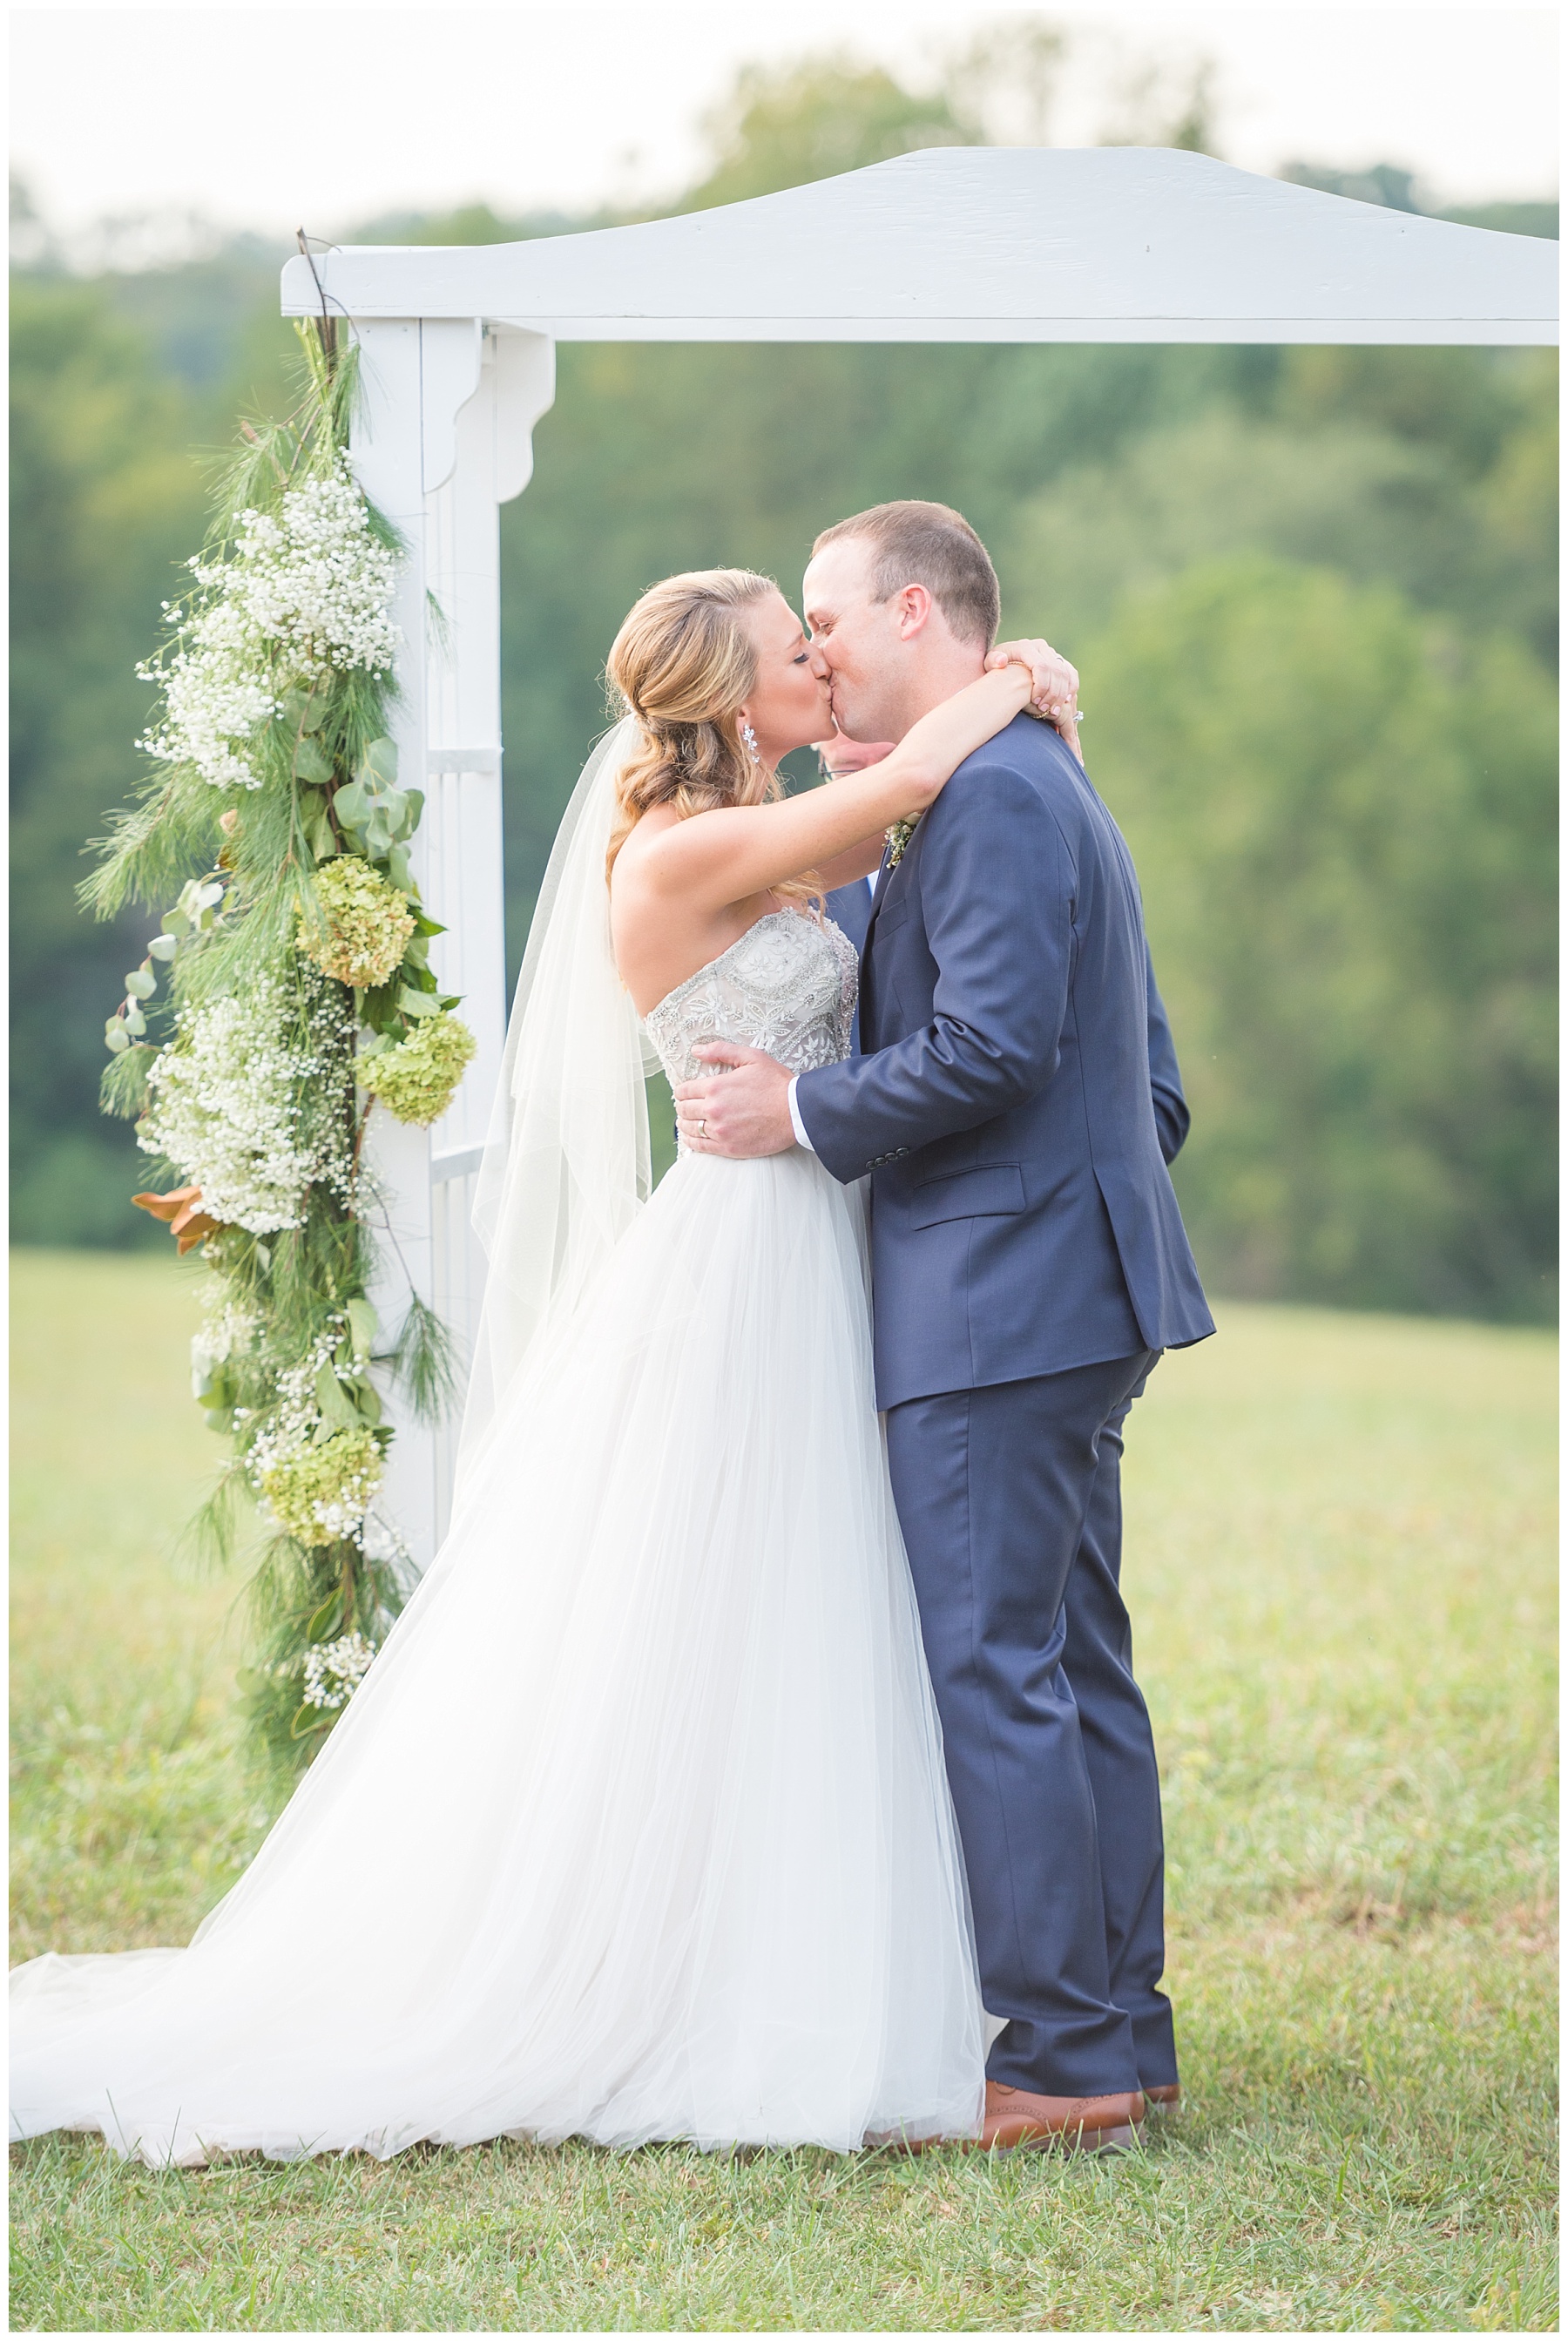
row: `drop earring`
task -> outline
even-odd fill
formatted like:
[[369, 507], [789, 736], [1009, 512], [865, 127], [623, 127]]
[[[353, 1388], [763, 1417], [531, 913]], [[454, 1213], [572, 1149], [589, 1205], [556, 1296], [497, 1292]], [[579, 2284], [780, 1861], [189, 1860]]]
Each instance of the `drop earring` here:
[[740, 735], [746, 749], [753, 762], [760, 765], [761, 762], [755, 732], [749, 720], [742, 717], [739, 725]]

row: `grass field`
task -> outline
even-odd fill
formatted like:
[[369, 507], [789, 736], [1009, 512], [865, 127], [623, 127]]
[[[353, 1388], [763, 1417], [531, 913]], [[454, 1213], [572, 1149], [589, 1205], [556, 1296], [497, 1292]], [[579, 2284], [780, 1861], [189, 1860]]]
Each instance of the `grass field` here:
[[[1116, 2165], [780, 2155], [729, 2162], [669, 2148], [630, 2155], [515, 2147], [164, 2175], [118, 2166], [94, 2141], [45, 2139], [12, 2152], [13, 2322], [29, 2329], [1548, 2329], [1554, 2324], [1553, 1345], [1537, 1333], [1231, 1307], [1218, 1340], [1161, 1365], [1129, 1436], [1127, 1583], [1166, 1776], [1174, 1994], [1189, 2110]], [[15, 1955], [180, 1940], [235, 1875], [265, 1822], [229, 1735], [233, 1586], [183, 1569], [172, 1548], [213, 1459], [184, 1384], [190, 1280], [157, 1260], [29, 1254], [15, 1259]]]

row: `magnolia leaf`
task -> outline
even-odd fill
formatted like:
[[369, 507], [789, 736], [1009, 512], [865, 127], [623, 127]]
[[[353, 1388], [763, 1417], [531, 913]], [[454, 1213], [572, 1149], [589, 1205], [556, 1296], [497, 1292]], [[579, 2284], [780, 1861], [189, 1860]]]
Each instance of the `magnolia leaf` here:
[[157, 987], [156, 973], [152, 969], [143, 968], [130, 972], [124, 979], [127, 995], [138, 1000], [145, 1000], [154, 996]]
[[151, 941], [149, 947], [150, 955], [155, 960], [164, 962], [172, 961], [178, 951], [180, 938], [177, 934], [166, 931]]

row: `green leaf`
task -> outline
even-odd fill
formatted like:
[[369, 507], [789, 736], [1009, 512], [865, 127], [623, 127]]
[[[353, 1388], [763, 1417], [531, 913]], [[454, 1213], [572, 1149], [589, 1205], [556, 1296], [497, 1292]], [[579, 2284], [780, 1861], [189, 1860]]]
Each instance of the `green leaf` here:
[[339, 1587], [322, 1602], [311, 1615], [305, 1626], [304, 1636], [307, 1644], [313, 1644], [328, 1638], [337, 1628], [342, 1617], [342, 1591]]
[[357, 780], [337, 789], [333, 800], [333, 808], [340, 825], [346, 828], [354, 828], [367, 818], [370, 811], [370, 798], [362, 782]]
[[333, 767], [332, 762], [316, 739], [306, 734], [297, 742], [293, 761], [293, 769], [296, 778], [309, 784], [324, 784], [332, 779]]
[[177, 909], [165, 913], [161, 921], [164, 936], [176, 940], [187, 936], [191, 931], [191, 921], [182, 911]]
[[146, 1031], [145, 1019], [139, 1006], [134, 1001], [127, 1008], [122, 1021], [124, 1031], [134, 1037], [139, 1037]]
[[322, 1429], [316, 1433], [319, 1440], [323, 1430], [330, 1436], [333, 1430], [357, 1428], [357, 1412], [330, 1363], [324, 1361], [318, 1369], [314, 1388], [323, 1418]]
[[362, 1359], [368, 1359], [372, 1352], [374, 1340], [379, 1328], [379, 1315], [370, 1300], [362, 1298], [350, 1300], [345, 1308], [354, 1355]]
[[116, 1016], [107, 1020], [104, 1033], [105, 1042], [110, 1051], [117, 1054], [128, 1049], [131, 1041], [125, 1031], [123, 1020]]
[[398, 756], [395, 743], [390, 737], [382, 736], [371, 742], [357, 770], [356, 778], [362, 780], [369, 779], [389, 788], [395, 783], [398, 771]]
[[412, 894], [413, 883], [411, 858], [405, 847], [394, 842], [387, 857], [387, 872], [392, 883], [406, 894]]
[[144, 967], [131, 972], [124, 978], [126, 992], [130, 997], [140, 1000], [151, 998], [155, 994], [157, 984], [155, 971]]
[[439, 1012], [439, 1001], [433, 993], [416, 991], [405, 985], [399, 988], [396, 1003], [404, 1014], [422, 1017]]
[[165, 963], [172, 961], [177, 953], [180, 938], [175, 934], [165, 932], [153, 939], [149, 945], [150, 955], [155, 960]]

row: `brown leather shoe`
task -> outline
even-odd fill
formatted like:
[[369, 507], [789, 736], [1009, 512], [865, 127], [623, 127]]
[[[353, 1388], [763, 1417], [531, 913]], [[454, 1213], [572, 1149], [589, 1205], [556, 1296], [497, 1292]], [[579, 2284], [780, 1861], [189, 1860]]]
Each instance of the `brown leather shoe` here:
[[987, 2079], [984, 2128], [976, 2145], [980, 2151], [1011, 2152], [1022, 2148], [1049, 2148], [1092, 2153], [1124, 2150], [1134, 2146], [1146, 2111], [1143, 2094], [1136, 2092], [1090, 2097], [1061, 2097], [1033, 2094]]
[[1182, 2093], [1179, 2084], [1146, 2086], [1143, 2092], [1148, 2112], [1162, 2114], [1175, 2114], [1180, 2111], [1182, 2103]]

